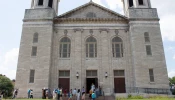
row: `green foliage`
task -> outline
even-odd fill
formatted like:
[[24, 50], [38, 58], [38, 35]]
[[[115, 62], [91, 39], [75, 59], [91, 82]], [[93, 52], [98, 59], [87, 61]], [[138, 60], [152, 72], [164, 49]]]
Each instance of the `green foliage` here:
[[5, 93], [4, 97], [8, 97], [12, 96], [12, 92], [14, 88], [14, 87], [11, 80], [8, 78], [2, 75], [0, 75], [0, 92], [4, 91]]
[[175, 84], [175, 76], [171, 78], [169, 78], [170, 84], [171, 86], [171, 84]]
[[132, 96], [130, 93], [128, 96], [128, 99], [144, 99], [143, 96], [138, 95], [136, 96]]

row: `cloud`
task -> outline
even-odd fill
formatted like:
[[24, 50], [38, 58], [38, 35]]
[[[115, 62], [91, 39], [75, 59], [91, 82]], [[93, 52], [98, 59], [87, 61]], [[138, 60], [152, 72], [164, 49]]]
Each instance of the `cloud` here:
[[10, 50], [11, 51], [6, 52], [4, 56], [1, 56], [0, 63], [0, 67], [1, 71], [0, 69], [0, 74], [1, 74], [5, 75], [11, 79], [15, 79], [16, 75], [15, 77], [16, 73], [17, 65], [18, 54], [19, 52], [19, 48], [14, 48]]
[[174, 61], [175, 59], [175, 54], [173, 57]]
[[174, 71], [170, 71], [168, 74], [168, 76], [172, 78], [173, 77], [175, 77], [175, 69]]
[[174, 27], [174, 23], [172, 22], [175, 22], [175, 18], [174, 20], [175, 16], [175, 14], [170, 15], [162, 16], [160, 19], [160, 23], [163, 39], [164, 40], [175, 41], [175, 33], [174, 35], [175, 32]]

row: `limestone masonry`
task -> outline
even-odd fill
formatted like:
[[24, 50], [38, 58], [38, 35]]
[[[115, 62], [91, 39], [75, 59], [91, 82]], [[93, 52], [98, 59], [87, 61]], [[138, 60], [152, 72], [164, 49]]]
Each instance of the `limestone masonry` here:
[[33, 89], [35, 98], [41, 98], [43, 88], [48, 88], [52, 90], [61, 86], [63, 90], [67, 89], [67, 91], [75, 88], [80, 89], [85, 86], [86, 92], [88, 92], [92, 83], [94, 83], [96, 87], [100, 86], [106, 95], [110, 95], [114, 93], [132, 93], [134, 88], [143, 89], [148, 88], [157, 89], [168, 89], [169, 87], [167, 71], [163, 46], [160, 28], [159, 19], [156, 8], [152, 8], [151, 5], [150, 0], [122, 0], [124, 7], [124, 11], [125, 15], [122, 15], [106, 8], [91, 1], [81, 6], [61, 15], [57, 16], [59, 0], [32, 0], [31, 8], [25, 10], [25, 15], [23, 21], [23, 26], [20, 47], [15, 88], [19, 88], [19, 93], [18, 97], [22, 98], [27, 97], [27, 89]]

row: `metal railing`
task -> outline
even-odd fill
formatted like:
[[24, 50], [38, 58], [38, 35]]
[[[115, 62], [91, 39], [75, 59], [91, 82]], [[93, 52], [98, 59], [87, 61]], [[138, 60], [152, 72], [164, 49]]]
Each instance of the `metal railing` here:
[[[134, 87], [126, 87], [126, 93], [139, 93], [137, 94], [141, 93], [152, 94], [164, 94], [168, 95], [172, 93], [171, 92], [170, 89], [160, 88], [148, 88]], [[114, 88], [114, 92], [115, 94], [115, 90]]]

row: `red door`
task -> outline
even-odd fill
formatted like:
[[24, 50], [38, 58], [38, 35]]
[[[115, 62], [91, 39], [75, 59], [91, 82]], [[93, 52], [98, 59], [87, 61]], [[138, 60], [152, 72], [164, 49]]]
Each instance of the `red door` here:
[[125, 84], [125, 78], [114, 78], [114, 83], [115, 93], [126, 93]]
[[63, 91], [67, 90], [67, 93], [70, 89], [70, 79], [68, 78], [59, 78], [59, 82], [58, 87], [61, 88], [62, 86], [63, 90]]

